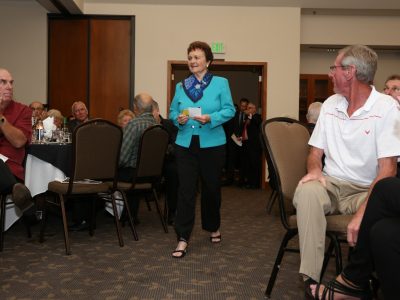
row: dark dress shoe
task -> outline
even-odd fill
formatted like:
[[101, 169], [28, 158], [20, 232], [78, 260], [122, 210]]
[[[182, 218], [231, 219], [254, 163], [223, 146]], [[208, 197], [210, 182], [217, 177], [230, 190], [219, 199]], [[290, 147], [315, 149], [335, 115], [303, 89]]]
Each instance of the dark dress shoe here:
[[249, 184], [245, 185], [245, 188], [248, 189], [257, 189], [259, 188], [255, 185], [252, 184]]
[[221, 185], [224, 186], [229, 186], [233, 184], [233, 180], [231, 179], [224, 179], [226, 180], [222, 180]]
[[84, 221], [80, 222], [74, 224], [70, 226], [68, 226], [69, 231], [71, 231], [75, 232], [87, 230], [89, 227], [89, 226], [87, 222], [83, 220]]
[[174, 226], [175, 224], [175, 217], [171, 217], [173, 218], [168, 218], [167, 224], [171, 226]]
[[12, 199], [15, 204], [21, 211], [22, 212], [24, 212], [31, 208], [34, 204], [32, 201], [32, 197], [30, 192], [29, 190], [24, 184], [20, 183], [16, 183], [13, 187], [12, 194]]

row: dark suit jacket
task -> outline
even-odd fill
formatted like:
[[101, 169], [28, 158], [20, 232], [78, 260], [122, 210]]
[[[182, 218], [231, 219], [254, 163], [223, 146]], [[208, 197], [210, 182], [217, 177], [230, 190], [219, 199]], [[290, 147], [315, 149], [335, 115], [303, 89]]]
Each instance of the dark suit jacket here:
[[254, 151], [260, 151], [261, 153], [260, 134], [260, 128], [262, 121], [261, 115], [257, 113], [252, 116], [252, 118], [246, 127], [248, 139], [245, 143]]
[[232, 131], [235, 135], [239, 137], [242, 135], [245, 121], [246, 120], [246, 116], [245, 113], [239, 111], [237, 112], [236, 112], [234, 117], [232, 120]]

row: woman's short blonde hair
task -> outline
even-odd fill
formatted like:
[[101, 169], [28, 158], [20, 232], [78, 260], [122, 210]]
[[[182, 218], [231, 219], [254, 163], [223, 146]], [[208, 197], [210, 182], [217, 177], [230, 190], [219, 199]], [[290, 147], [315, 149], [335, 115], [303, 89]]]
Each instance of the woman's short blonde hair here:
[[63, 124], [63, 120], [64, 118], [59, 110], [55, 109], [51, 109], [47, 112], [47, 116], [50, 117], [52, 117], [59, 122], [60, 125], [59, 126]]
[[118, 123], [121, 127], [123, 117], [127, 115], [131, 117], [132, 119], [136, 116], [135, 115], [130, 109], [124, 109], [120, 111], [117, 118]]

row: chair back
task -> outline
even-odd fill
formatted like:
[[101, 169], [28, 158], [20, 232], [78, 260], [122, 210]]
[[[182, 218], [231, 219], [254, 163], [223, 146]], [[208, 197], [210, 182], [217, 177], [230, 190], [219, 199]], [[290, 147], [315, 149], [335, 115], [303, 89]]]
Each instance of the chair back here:
[[122, 131], [120, 127], [106, 120], [100, 119], [93, 119], [80, 125], [74, 130], [72, 138], [72, 146], [73, 150], [72, 157], [72, 168], [70, 184], [70, 188], [72, 188], [72, 181], [87, 179], [101, 180], [104, 179], [113, 179], [115, 183], [122, 140]]
[[309, 151], [308, 143], [310, 136], [308, 129], [303, 124], [296, 120], [288, 118], [275, 118], [264, 121], [262, 125], [262, 131], [263, 143], [269, 156], [271, 164], [276, 176], [282, 221], [285, 227], [289, 227], [287, 217], [295, 212], [292, 201], [295, 191], [299, 181], [307, 172], [307, 159]]
[[155, 180], [161, 177], [163, 168], [164, 161], [168, 144], [169, 138], [169, 134], [163, 126], [159, 125], [154, 125], [147, 128], [143, 133], [141, 137], [138, 152], [136, 170], [136, 174], [135, 179], [137, 180], [141, 179], [150, 180]]

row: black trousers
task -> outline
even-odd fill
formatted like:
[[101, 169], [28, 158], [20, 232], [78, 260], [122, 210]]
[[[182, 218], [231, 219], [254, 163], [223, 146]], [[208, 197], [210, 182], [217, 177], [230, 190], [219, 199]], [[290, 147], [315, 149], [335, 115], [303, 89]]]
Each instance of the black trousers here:
[[168, 215], [169, 219], [174, 219], [176, 214], [176, 210], [178, 194], [178, 188], [179, 182], [178, 175], [177, 166], [175, 158], [164, 161], [163, 175], [165, 179], [166, 191], [166, 195], [168, 210]]
[[235, 144], [232, 140], [230, 136], [228, 137], [227, 138], [227, 144], [226, 149], [227, 147], [226, 164], [226, 179], [233, 182], [235, 178], [235, 169], [238, 168], [239, 170], [239, 183], [243, 183], [245, 175], [245, 155], [243, 149], [243, 147], [241, 147]]
[[360, 286], [366, 285], [373, 270], [376, 270], [382, 289], [385, 299], [399, 299], [400, 275], [399, 276], [400, 265], [400, 179], [394, 177], [390, 177], [377, 182], [370, 196], [360, 229], [357, 242], [348, 264], [343, 271], [345, 277], [354, 283]]
[[8, 166], [0, 159], [0, 193], [3, 194], [8, 194], [12, 192], [12, 189], [14, 185], [18, 182], [14, 175], [12, 173]]
[[182, 238], [189, 240], [194, 225], [195, 215], [195, 208], [198, 180], [199, 176], [201, 180], [201, 213], [202, 229], [211, 232], [217, 231], [220, 226], [221, 188], [221, 175], [225, 157], [225, 145], [207, 148], [200, 148], [198, 135], [193, 137], [189, 148], [176, 146], [176, 159], [178, 171], [179, 183], [178, 195], [177, 212], [175, 223], [175, 228], [178, 238]]
[[261, 179], [261, 148], [260, 148], [253, 144], [250, 144], [244, 140], [243, 144], [244, 160], [245, 161], [244, 168], [244, 173], [247, 180], [247, 184], [253, 187], [259, 188]]

